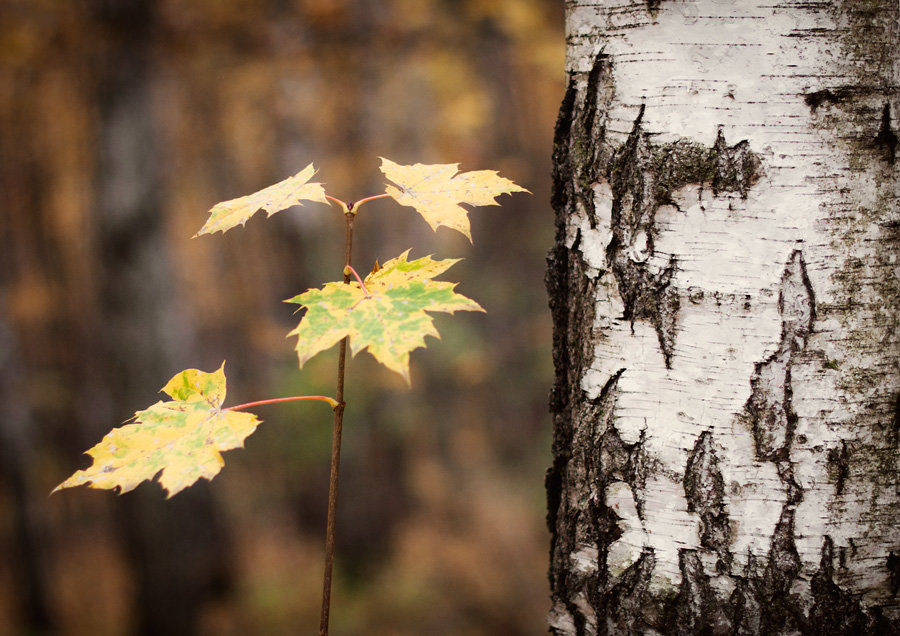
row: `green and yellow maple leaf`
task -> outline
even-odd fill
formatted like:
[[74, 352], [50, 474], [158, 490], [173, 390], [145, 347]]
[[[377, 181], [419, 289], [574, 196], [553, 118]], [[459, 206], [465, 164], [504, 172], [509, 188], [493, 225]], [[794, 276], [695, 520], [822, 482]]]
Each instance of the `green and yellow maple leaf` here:
[[499, 176], [496, 171], [486, 170], [458, 173], [459, 164], [401, 165], [382, 157], [381, 171], [396, 185], [387, 184], [385, 192], [401, 205], [414, 207], [434, 230], [442, 225], [460, 232], [472, 241], [467, 210], [459, 204], [465, 204], [475, 206], [498, 205], [494, 198], [500, 194], [528, 191], [508, 179]]
[[311, 289], [287, 301], [306, 307], [306, 312], [298, 326], [289, 335], [298, 337], [296, 349], [301, 367], [309, 359], [349, 336], [351, 350], [354, 355], [365, 348], [382, 364], [401, 375], [409, 385], [409, 352], [425, 345], [424, 336], [439, 337], [431, 316], [424, 312], [484, 311], [476, 302], [454, 291], [455, 283], [432, 280], [459, 260], [453, 259], [437, 261], [427, 257], [407, 261], [408, 250], [368, 275], [363, 282], [365, 288], [355, 281], [326, 283], [321, 289]]
[[226, 393], [226, 381], [223, 364], [216, 372], [208, 373], [195, 369], [189, 369], [176, 374], [161, 390], [171, 397], [171, 401], [161, 401], [135, 414], [134, 422], [112, 430], [96, 445], [86, 452], [94, 459], [92, 465], [86, 469], [77, 471], [53, 490], [83, 485], [99, 489], [119, 489], [120, 493], [128, 492], [145, 480], [151, 480], [156, 476], [169, 497], [192, 485], [200, 478], [212, 479], [225, 464], [220, 451], [243, 447], [244, 440], [262, 423], [254, 414], [221, 409]]
[[269, 216], [305, 201], [328, 203], [321, 183], [308, 183], [316, 171], [311, 163], [299, 173], [280, 182], [249, 195], [218, 203], [211, 209], [209, 218], [195, 237], [220, 231], [224, 232], [238, 225], [244, 225], [258, 210], [265, 210]]

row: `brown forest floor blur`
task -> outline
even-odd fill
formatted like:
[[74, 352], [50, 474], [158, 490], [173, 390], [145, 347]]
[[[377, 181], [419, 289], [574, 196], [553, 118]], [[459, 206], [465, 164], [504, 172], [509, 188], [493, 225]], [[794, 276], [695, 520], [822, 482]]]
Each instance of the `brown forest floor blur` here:
[[553, 224], [548, 205], [552, 124], [563, 87], [562, 3], [557, 0], [5, 0], [0, 6], [0, 573], [0, 634], [313, 634], [318, 621], [331, 417], [323, 406], [268, 406], [257, 411], [265, 423], [241, 451], [228, 452], [223, 474], [167, 501], [155, 483], [121, 497], [81, 488], [47, 497], [54, 485], [88, 461], [81, 453], [115, 425], [158, 399], [157, 389], [182, 368], [212, 370], [228, 359], [230, 403], [307, 392], [332, 392], [336, 354], [321, 354], [299, 373], [287, 334], [297, 320], [282, 300], [341, 274], [341, 225], [337, 213], [314, 203], [218, 236], [190, 240], [214, 202], [255, 191], [314, 162], [329, 193], [350, 200], [383, 191], [378, 155], [403, 163], [461, 162], [461, 170], [495, 169], [533, 192], [472, 213], [474, 245], [446, 230], [434, 233], [406, 208], [375, 201], [359, 214], [355, 260], [361, 270], [413, 246], [412, 256], [464, 257], [452, 272], [461, 292], [479, 301], [489, 313], [437, 318], [442, 340], [412, 354], [412, 390], [362, 354], [349, 365], [332, 630], [333, 634], [544, 634], [546, 542], [542, 475], [549, 459], [550, 329], [542, 279]]

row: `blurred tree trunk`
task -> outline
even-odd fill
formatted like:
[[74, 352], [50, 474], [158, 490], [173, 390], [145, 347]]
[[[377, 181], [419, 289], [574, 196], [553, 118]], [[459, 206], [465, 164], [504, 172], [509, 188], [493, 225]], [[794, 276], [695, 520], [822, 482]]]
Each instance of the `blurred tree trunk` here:
[[894, 0], [771, 3], [721, 0], [621, 2], [567, 2], [569, 85], [555, 130], [553, 203], [557, 216], [557, 240], [549, 258], [548, 285], [555, 327], [554, 462], [547, 480], [552, 549], [550, 575], [553, 604], [549, 619], [554, 634], [657, 633], [673, 634], [890, 633], [900, 632], [900, 468], [900, 314], [897, 132], [899, 9]]
[[[92, 4], [101, 39], [97, 61], [98, 147], [96, 238], [102, 276], [97, 285], [103, 326], [101, 376], [110, 404], [106, 411], [119, 414], [133, 413], [138, 405], [151, 403], [158, 389], [183, 364], [192, 346], [185, 318], [179, 314], [160, 201], [160, 187], [165, 160], [159, 145], [159, 132], [154, 115], [154, 56], [157, 44], [157, 3], [152, 0], [121, 2], [101, 0]], [[225, 537], [209, 489], [201, 484], [167, 502], [156, 487], [145, 486], [123, 498], [120, 507], [127, 546], [136, 579], [136, 634], [170, 636], [197, 633], [196, 619], [201, 606], [228, 583]]]
[[56, 624], [50, 609], [50, 576], [46, 546], [47, 530], [45, 517], [38, 505], [31, 470], [35, 459], [34, 421], [26, 401], [21, 398], [25, 389], [17, 335], [7, 320], [8, 312], [4, 298], [11, 285], [4, 274], [0, 279], [0, 342], [0, 483], [8, 487], [11, 501], [13, 538], [12, 563], [18, 594], [23, 627], [31, 634], [51, 634]]

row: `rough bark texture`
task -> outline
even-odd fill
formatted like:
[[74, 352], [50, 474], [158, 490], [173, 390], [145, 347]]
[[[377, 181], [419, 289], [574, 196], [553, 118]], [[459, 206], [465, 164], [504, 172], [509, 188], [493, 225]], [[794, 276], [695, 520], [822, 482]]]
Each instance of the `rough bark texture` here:
[[557, 239], [548, 259], [547, 283], [554, 323], [556, 382], [551, 395], [554, 462], [547, 475], [553, 605], [547, 621], [555, 634], [661, 633], [666, 634], [887, 634], [900, 632], [900, 465], [900, 261], [896, 114], [900, 105], [900, 6], [893, 0], [772, 3], [748, 0], [574, 1], [567, 3], [569, 85], [561, 107], [555, 136], [553, 205], [557, 216]]

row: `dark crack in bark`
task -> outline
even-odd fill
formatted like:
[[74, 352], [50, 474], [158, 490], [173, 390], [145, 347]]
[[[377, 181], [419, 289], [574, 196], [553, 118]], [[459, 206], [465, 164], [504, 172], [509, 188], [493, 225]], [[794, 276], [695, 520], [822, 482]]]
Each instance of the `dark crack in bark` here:
[[[580, 633], [590, 633], [596, 629], [602, 630], [606, 620], [616, 622], [634, 614], [626, 599], [626, 590], [633, 595], [637, 586], [647, 586], [654, 561], [652, 551], [645, 551], [640, 560], [614, 579], [610, 576], [606, 561], [610, 546], [622, 536], [619, 517], [606, 502], [606, 488], [613, 483], [626, 482], [634, 494], [643, 490], [647, 475], [648, 462], [645, 455], [643, 436], [633, 444], [625, 443], [613, 424], [618, 394], [618, 382], [625, 370], [620, 368], [605, 384], [597, 398], [591, 400], [582, 395], [573, 417], [582, 425], [571, 431], [565, 464], [555, 465], [550, 475], [563, 480], [558, 484], [551, 484], [567, 494], [550, 501], [565, 513], [566, 524], [559, 526], [560, 514], [550, 517], [555, 558], [565, 561], [579, 560], [579, 566], [569, 568], [563, 573], [551, 573], [555, 611], [562, 607]], [[622, 603], [609, 602], [621, 594]], [[636, 498], [636, 506], [642, 511], [642, 502]], [[596, 563], [589, 563], [590, 558], [596, 558]]]
[[553, 357], [555, 369], [555, 382], [550, 394], [549, 407], [553, 417], [553, 465], [547, 470], [546, 483], [548, 507], [547, 522], [551, 535], [551, 566], [548, 573], [555, 611], [575, 616], [574, 596], [582, 582], [569, 565], [570, 556], [576, 549], [581, 521], [572, 509], [573, 498], [568, 495], [573, 487], [571, 472], [578, 464], [572, 461], [574, 425], [585, 401], [579, 382], [593, 359], [593, 339], [594, 303], [567, 303], [566, 298], [593, 298], [596, 292], [596, 282], [586, 274], [588, 268], [581, 256], [577, 238], [573, 250], [566, 247], [567, 220], [572, 213], [576, 204], [574, 181], [574, 162], [570, 156], [569, 141], [576, 116], [578, 94], [575, 77], [570, 77], [569, 86], [562, 104], [556, 126], [554, 142], [554, 166], [551, 201], [556, 214], [556, 241], [547, 258], [546, 284], [553, 323]]
[[644, 499], [642, 492], [645, 486], [648, 473], [649, 463], [644, 447], [646, 437], [643, 431], [639, 440], [633, 444], [627, 444], [621, 437], [615, 426], [609, 426], [603, 435], [598, 448], [600, 455], [600, 478], [605, 487], [615, 481], [621, 481], [627, 483], [632, 491], [639, 517], [644, 519]]
[[[736, 633], [752, 633], [753, 625], [759, 620], [761, 634], [801, 628], [804, 617], [797, 600], [791, 593], [791, 587], [800, 572], [801, 563], [795, 540], [795, 509], [803, 497], [803, 491], [796, 479], [790, 454], [797, 418], [792, 406], [791, 370], [797, 354], [803, 350], [815, 322], [815, 298], [802, 253], [796, 249], [788, 259], [780, 281], [778, 306], [781, 317], [781, 336], [776, 350], [767, 360], [756, 364], [751, 380], [751, 395], [746, 405], [752, 429], [756, 460], [774, 463], [786, 495], [778, 522], [773, 532], [767, 560], [763, 574], [748, 573], [748, 581], [732, 594], [732, 612]], [[747, 609], [757, 606], [766, 608], [758, 617]]]
[[623, 319], [630, 321], [646, 320], [654, 327], [667, 368], [671, 368], [676, 331], [676, 321], [680, 305], [679, 293], [671, 284], [678, 265], [675, 255], [658, 264], [655, 247], [658, 231], [655, 220], [658, 209], [663, 205], [674, 205], [674, 192], [690, 184], [710, 184], [715, 195], [724, 192], [737, 192], [745, 198], [749, 188], [759, 179], [761, 162], [745, 140], [729, 147], [720, 128], [714, 147], [710, 148], [686, 139], [662, 145], [654, 144], [642, 126], [645, 106], [641, 106], [628, 138], [613, 154], [606, 167], [604, 175], [612, 191], [611, 229], [612, 238], [606, 250], [606, 260], [615, 276], [624, 307]]
[[813, 292], [801, 250], [795, 250], [789, 258], [781, 279], [778, 305], [782, 320], [781, 338], [776, 351], [765, 361], [756, 364], [751, 380], [751, 396], [746, 406], [750, 418], [754, 439], [756, 456], [759, 461], [782, 462], [788, 458], [796, 419], [791, 404], [792, 393], [790, 372], [794, 357], [805, 346], [807, 337], [811, 333], [815, 317], [815, 304]]
[[[618, 517], [605, 504], [605, 490], [612, 482], [621, 481], [630, 486], [640, 518], [644, 515], [643, 493], [652, 462], [646, 452], [644, 435], [635, 443], [625, 443], [613, 423], [619, 373], [612, 377], [596, 399], [590, 399], [581, 389], [581, 381], [591, 364], [598, 335], [593, 331], [594, 303], [567, 303], [566, 298], [595, 298], [600, 275], [586, 265], [580, 252], [581, 237], [568, 235], [568, 219], [583, 212], [593, 229], [601, 222], [595, 206], [595, 187], [605, 180], [613, 194], [610, 229], [611, 240], [606, 251], [606, 267], [613, 275], [625, 306], [625, 320], [646, 321], [655, 328], [666, 365], [671, 366], [680, 296], [673, 283], [678, 261], [655, 254], [656, 214], [661, 205], [675, 205], [675, 192], [689, 184], [711, 187], [714, 195], [731, 191], [744, 196], [760, 175], [760, 162], [745, 141], [729, 147], [721, 131], [711, 148], [687, 139], [657, 145], [642, 127], [643, 109], [637, 114], [630, 136], [617, 148], [607, 141], [608, 116], [615, 94], [611, 59], [601, 49], [587, 74], [571, 74], [555, 128], [553, 181], [551, 201], [556, 214], [556, 244], [548, 256], [547, 284], [554, 326], [555, 383], [549, 399], [554, 421], [553, 464], [547, 473], [548, 517], [552, 550], [550, 579], [553, 601], [551, 620], [559, 631], [617, 633], [612, 624], [662, 624], [664, 611], [661, 600], [655, 608], [631, 605], [635, 594], [647, 585], [656, 560], [651, 549], [646, 549], [639, 560], [613, 579], [608, 572], [605, 553], [621, 535]], [[728, 519], [716, 518], [715, 500], [704, 501], [708, 544], [719, 543]]]
[[716, 141], [714, 146], [715, 164], [716, 171], [712, 183], [714, 195], [727, 191], [738, 191], [742, 198], [746, 199], [750, 187], [758, 177], [760, 166], [760, 162], [757, 156], [750, 150], [749, 143], [744, 140], [730, 147], [726, 143], [722, 128], [719, 128]]
[[580, 204], [584, 210], [591, 228], [596, 228], [598, 220], [595, 208], [593, 187], [604, 174], [605, 167], [613, 151], [605, 141], [609, 107], [614, 97], [614, 87], [612, 81], [612, 70], [610, 58], [601, 50], [595, 57], [588, 76], [582, 104], [573, 103], [573, 116], [568, 136], [565, 140], [571, 174], [570, 183], [574, 190], [571, 202]]
[[786, 504], [782, 510], [781, 515], [772, 536], [768, 557], [759, 590], [765, 590], [760, 601], [766, 609], [762, 616], [762, 626], [761, 633], [776, 633], [780, 629], [798, 628], [801, 623], [801, 612], [796, 599], [790, 592], [790, 588], [800, 571], [801, 563], [795, 540], [795, 511], [792, 505]]
[[657, 624], [654, 615], [656, 609], [652, 597], [648, 592], [652, 572], [656, 564], [653, 548], [645, 547], [640, 557], [620, 575], [606, 596], [606, 616], [599, 626], [599, 634], [616, 634], [633, 633]]
[[890, 574], [890, 583], [893, 597], [896, 597], [900, 591], [900, 556], [897, 552], [891, 551], [888, 556], [886, 562], [887, 569]]
[[[647, 464], [642, 451], [643, 441], [626, 445], [611, 424], [619, 373], [612, 377], [596, 399], [590, 399], [581, 388], [581, 380], [592, 362], [597, 335], [593, 332], [594, 304], [589, 302], [568, 303], [566, 298], [595, 298], [598, 277], [584, 262], [580, 249], [580, 235], [567, 242], [567, 220], [583, 208], [592, 227], [596, 227], [593, 188], [612, 153], [604, 143], [606, 122], [613, 91], [609, 60], [601, 51], [586, 78], [572, 73], [555, 128], [552, 204], [556, 214], [556, 246], [549, 254], [546, 281], [554, 327], [555, 383], [549, 399], [554, 421], [553, 464], [547, 473], [548, 513], [552, 555], [549, 576], [553, 600], [551, 620], [561, 632], [575, 628], [580, 634], [595, 628], [607, 582], [605, 554], [609, 545], [621, 536], [618, 516], [605, 505], [605, 489], [612, 481], [625, 480], [636, 490], [643, 489]], [[586, 90], [578, 90], [584, 79], [588, 80]]]
[[854, 98], [860, 95], [860, 91], [859, 87], [853, 86], [840, 86], [842, 87], [827, 88], [812, 92], [804, 95], [804, 101], [814, 113], [824, 104], [837, 104]]
[[[577, 590], [585, 595], [598, 621], [611, 610], [606, 601], [610, 587], [622, 584], [624, 574], [612, 581], [609, 574], [606, 559], [610, 546], [622, 536], [618, 516], [607, 504], [605, 493], [608, 486], [616, 482], [627, 482], [634, 494], [642, 489], [646, 479], [646, 463], [643, 459], [643, 438], [634, 444], [625, 444], [614, 425], [614, 415], [618, 394], [618, 382], [625, 370], [620, 368], [607, 382], [596, 399], [587, 401], [579, 419], [583, 424], [573, 437], [573, 464], [582, 468], [576, 469], [576, 493], [589, 503], [584, 512], [584, 518], [577, 521], [576, 532], [576, 546], [595, 545], [598, 551], [597, 569], [578, 584]], [[583, 615], [582, 609], [576, 609], [575, 616]], [[636, 505], [642, 510], [642, 502], [636, 500]]]
[[682, 579], [678, 594], [666, 607], [666, 633], [684, 636], [699, 634], [728, 634], [730, 622], [724, 611], [724, 607], [718, 603], [709, 578], [705, 572], [702, 562], [696, 550], [679, 549], [679, 563]]
[[570, 473], [574, 478], [572, 485], [582, 502], [587, 502], [587, 506], [583, 512], [584, 518], [576, 518], [576, 543], [583, 545], [595, 544], [603, 555], [598, 564], [598, 571], [602, 574], [606, 569], [605, 558], [606, 548], [622, 535], [618, 525], [619, 517], [606, 505], [605, 489], [614, 479], [613, 474], [622, 459], [616, 451], [621, 452], [621, 448], [608, 449], [606, 444], [610, 436], [618, 394], [617, 389], [619, 379], [625, 369], [620, 369], [607, 382], [596, 399], [583, 402], [583, 409], [578, 416], [583, 425], [574, 432], [572, 454], [574, 466]]
[[748, 553], [748, 560], [743, 576], [737, 577], [735, 588], [728, 601], [728, 607], [732, 628], [732, 635], [737, 636], [755, 636], [760, 634], [760, 626], [762, 622], [762, 607], [757, 589], [758, 585], [757, 565], [756, 558], [752, 553]]
[[697, 513], [700, 519], [700, 545], [717, 553], [719, 557], [716, 568], [719, 573], [724, 573], [730, 570], [732, 555], [729, 548], [732, 528], [725, 505], [725, 490], [724, 481], [719, 466], [719, 461], [714, 449], [712, 431], [703, 431], [697, 440], [688, 458], [683, 481], [683, 485], [687, 501], [688, 511]]
[[835, 495], [843, 495], [846, 480], [849, 474], [849, 459], [850, 455], [848, 445], [846, 440], [841, 440], [841, 444], [840, 448], [833, 448], [829, 449], [827, 457], [826, 471], [830, 479], [835, 485]]
[[891, 106], [889, 102], [885, 102], [883, 106], [881, 126], [878, 133], [875, 138], [874, 142], [876, 146], [882, 148], [884, 160], [893, 165], [895, 162], [898, 139], [891, 126]]
[[[593, 541], [584, 536], [586, 527], [592, 533], [602, 521], [573, 509], [573, 502], [582, 501], [583, 492], [576, 495], [573, 473], [584, 469], [584, 455], [574, 456], [581, 442], [575, 439], [574, 422], [579, 422], [585, 405], [580, 379], [593, 358], [591, 335], [594, 313], [593, 303], [571, 305], [558, 301], [570, 294], [581, 294], [593, 298], [596, 283], [584, 273], [587, 267], [578, 251], [554, 250], [548, 259], [549, 264], [547, 282], [554, 322], [554, 358], [557, 376], [550, 400], [554, 426], [553, 445], [553, 463], [546, 474], [546, 488], [548, 500], [547, 524], [551, 534], [551, 564], [557, 564], [548, 571], [554, 603], [562, 605], [571, 616], [578, 616], [577, 609], [573, 602], [574, 597], [584, 586], [584, 581], [568, 567], [570, 557], [581, 541]], [[616, 528], [615, 515], [611, 516], [612, 528]]]
[[823, 542], [821, 559], [819, 569], [811, 580], [811, 590], [814, 601], [808, 618], [807, 633], [827, 635], [860, 634], [866, 633], [866, 617], [862, 610], [858, 601], [850, 594], [840, 588], [834, 581], [834, 570], [833, 566], [834, 548], [832, 538], [826, 535]]

